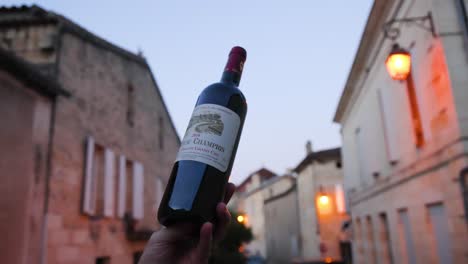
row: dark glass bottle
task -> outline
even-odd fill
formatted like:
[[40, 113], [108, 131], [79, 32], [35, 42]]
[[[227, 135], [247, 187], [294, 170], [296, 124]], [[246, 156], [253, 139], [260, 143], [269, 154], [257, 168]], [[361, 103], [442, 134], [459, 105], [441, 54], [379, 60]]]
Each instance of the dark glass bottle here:
[[166, 226], [182, 221], [188, 221], [199, 224], [215, 220], [216, 204], [223, 200], [225, 187], [229, 178], [247, 111], [247, 104], [244, 96], [238, 88], [247, 52], [241, 47], [234, 47], [231, 52], [220, 82], [211, 85], [204, 89], [198, 99], [186, 132], [182, 141], [180, 149], [158, 211], [158, 218], [160, 223]]

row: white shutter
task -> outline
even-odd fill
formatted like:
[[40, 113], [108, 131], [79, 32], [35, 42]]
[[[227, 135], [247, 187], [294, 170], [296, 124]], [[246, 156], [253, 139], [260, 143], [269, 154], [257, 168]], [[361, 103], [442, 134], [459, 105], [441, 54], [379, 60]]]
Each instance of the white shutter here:
[[89, 136], [88, 135], [86, 145], [86, 162], [84, 187], [83, 196], [84, 194], [82, 209], [83, 207], [83, 212], [89, 215], [95, 215], [95, 195], [93, 195], [94, 187], [93, 189], [94, 178], [95, 176], [93, 172], [93, 164], [94, 152], [95, 146], [93, 137]]
[[389, 162], [393, 163], [398, 161], [400, 157], [399, 155], [398, 142], [398, 124], [397, 115], [395, 107], [398, 107], [394, 101], [394, 97], [393, 92], [394, 87], [386, 87], [378, 90], [378, 97], [381, 114], [382, 122], [384, 131], [384, 135]]
[[368, 169], [367, 162], [365, 154], [364, 140], [363, 136], [363, 132], [361, 128], [357, 128], [355, 132], [356, 151], [359, 162], [359, 173], [360, 185], [364, 184], [367, 175]]
[[115, 213], [114, 211], [115, 207], [115, 203], [114, 199], [115, 195], [115, 171], [114, 152], [106, 148], [105, 150], [104, 163], [105, 161], [104, 174], [104, 216], [113, 217]]
[[161, 179], [160, 178], [156, 178], [156, 199], [155, 206], [156, 210], [158, 210], [160, 203], [162, 199], [163, 193], [163, 183]]
[[346, 212], [345, 205], [345, 199], [344, 195], [343, 186], [340, 184], [336, 184], [335, 187], [335, 192], [336, 208], [338, 213], [344, 213]]
[[121, 155], [119, 157], [119, 175], [118, 196], [118, 216], [122, 218], [123, 216], [124, 218], [126, 203], [126, 176], [127, 178], [126, 171], [126, 160], [125, 156]]
[[136, 219], [142, 219], [144, 214], [144, 185], [143, 166], [142, 164], [138, 162], [134, 162], [133, 167], [133, 218]]

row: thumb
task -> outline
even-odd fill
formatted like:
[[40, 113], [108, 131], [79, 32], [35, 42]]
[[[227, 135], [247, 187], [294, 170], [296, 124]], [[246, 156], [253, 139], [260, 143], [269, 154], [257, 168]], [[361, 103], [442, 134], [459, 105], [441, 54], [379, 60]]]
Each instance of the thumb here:
[[208, 263], [209, 258], [211, 249], [212, 240], [213, 226], [211, 223], [207, 222], [202, 225], [202, 226], [200, 230], [200, 239], [196, 251], [197, 249], [197, 255], [200, 262], [201, 263]]

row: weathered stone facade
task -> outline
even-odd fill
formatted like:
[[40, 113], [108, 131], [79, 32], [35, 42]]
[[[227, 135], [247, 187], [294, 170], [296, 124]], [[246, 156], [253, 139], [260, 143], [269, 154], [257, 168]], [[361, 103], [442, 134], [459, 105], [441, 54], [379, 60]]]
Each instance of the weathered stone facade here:
[[263, 189], [264, 203], [265, 227], [265, 235], [267, 263], [276, 264], [290, 263], [292, 259], [294, 259], [300, 256], [300, 233], [296, 178], [286, 174], [285, 176], [277, 177], [273, 180]]
[[[466, 190], [461, 181], [461, 174], [468, 167], [467, 119], [468, 71], [466, 41], [467, 29], [466, 20], [466, 1], [384, 1], [377, 0], [374, 4], [335, 116], [335, 121], [340, 123], [342, 127], [344, 173], [346, 194], [353, 220], [354, 236], [353, 248], [356, 263], [468, 263], [468, 239], [467, 220], [462, 189]], [[411, 72], [416, 98], [412, 100], [408, 95], [409, 81], [398, 82], [391, 79], [386, 71], [384, 63], [394, 42], [384, 38], [382, 27], [386, 21], [396, 18], [425, 16], [431, 11], [436, 37], [429, 31], [412, 24], [396, 24], [401, 36], [395, 41], [410, 51], [412, 62]], [[416, 105], [420, 113], [420, 122], [412, 118], [410, 104]], [[421, 131], [423, 143], [417, 146], [415, 130]], [[423, 24], [430, 29], [429, 19]]]
[[238, 207], [233, 210], [235, 210], [246, 215], [246, 224], [252, 231], [253, 235], [253, 239], [246, 247], [248, 254], [255, 255], [259, 255], [265, 258], [267, 257], [266, 246], [264, 201], [265, 199], [264, 188], [278, 176], [269, 170], [264, 168], [262, 168], [249, 175], [239, 186], [236, 191], [235, 205]]
[[[344, 203], [344, 197], [342, 189], [343, 179], [343, 173], [341, 167], [341, 157], [339, 148], [335, 148], [314, 152], [311, 150], [295, 169], [297, 182], [297, 194], [300, 230], [301, 234], [301, 258], [307, 260], [320, 260], [328, 257], [336, 260], [341, 258], [339, 247], [339, 239], [341, 227], [348, 217]], [[328, 203], [324, 205], [319, 204], [318, 200], [321, 195], [328, 197]], [[320, 251], [321, 244], [324, 252]]]
[[[126, 234], [123, 219], [119, 212], [120, 196], [131, 197], [134, 207], [128, 210], [129, 202], [123, 199], [125, 213], [135, 214], [135, 201], [139, 201], [133, 189], [137, 185], [143, 188], [141, 209], [136, 226], [137, 230], [156, 230], [158, 226], [156, 218], [157, 203], [168, 178], [180, 142], [151, 71], [144, 58], [124, 50], [90, 33], [67, 19], [36, 7], [0, 9], [0, 45], [36, 65], [45, 74], [52, 76], [72, 96], [68, 97], [58, 97], [53, 110], [50, 170], [45, 204], [46, 208], [43, 263], [94, 263], [98, 257], [110, 257], [112, 263], [133, 263], [135, 255], [144, 248], [144, 242], [131, 242]], [[126, 194], [118, 193], [120, 172], [117, 165], [122, 156], [129, 167], [139, 164], [144, 181], [140, 183], [130, 180], [127, 184]], [[93, 138], [96, 153], [103, 152], [104, 160], [93, 157], [93, 166], [105, 167], [91, 178], [95, 189], [86, 189], [88, 138]], [[110, 177], [115, 186], [106, 186], [108, 177], [98, 182], [108, 170], [101, 162], [111, 160], [110, 164], [116, 164]], [[90, 190], [95, 207], [93, 213], [86, 212], [84, 202]], [[108, 213], [101, 212], [100, 199], [104, 199], [104, 206]], [[40, 258], [26, 263], [41, 263]], [[130, 177], [131, 169], [126, 175]]]
[[50, 136], [52, 110], [55, 98], [59, 94], [65, 94], [56, 83], [44, 77], [33, 68], [8, 52], [0, 48], [0, 119], [3, 123], [0, 133], [0, 230], [4, 238], [0, 243], [0, 262], [5, 263], [33, 263], [41, 257], [41, 247], [44, 218], [44, 204], [46, 192]]

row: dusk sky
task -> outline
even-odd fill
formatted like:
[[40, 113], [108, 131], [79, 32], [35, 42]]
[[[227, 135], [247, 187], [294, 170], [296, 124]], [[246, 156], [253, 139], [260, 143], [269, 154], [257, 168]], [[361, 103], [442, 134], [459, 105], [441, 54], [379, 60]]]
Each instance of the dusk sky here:
[[340, 146], [339, 126], [331, 121], [347, 77], [373, 0], [346, 1], [314, 1], [310, 0], [274, 1], [261, 0], [221, 1], [217, 0], [181, 1], [144, 0], [140, 1], [93, 1], [89, 0], [73, 1], [20, 1], [0, 0], [0, 4], [6, 6], [36, 3], [46, 9], [62, 14], [92, 32], [115, 44], [133, 52], [142, 51], [152, 69], [179, 135], [183, 135], [198, 95], [206, 86], [219, 80], [230, 48], [237, 45], [244, 47], [248, 53], [240, 88], [246, 96], [249, 108], [244, 129], [233, 170], [231, 180], [238, 183], [255, 170], [265, 167], [279, 174], [285, 173], [286, 169], [295, 167], [305, 156], [305, 144], [308, 139], [312, 141], [314, 150]]

